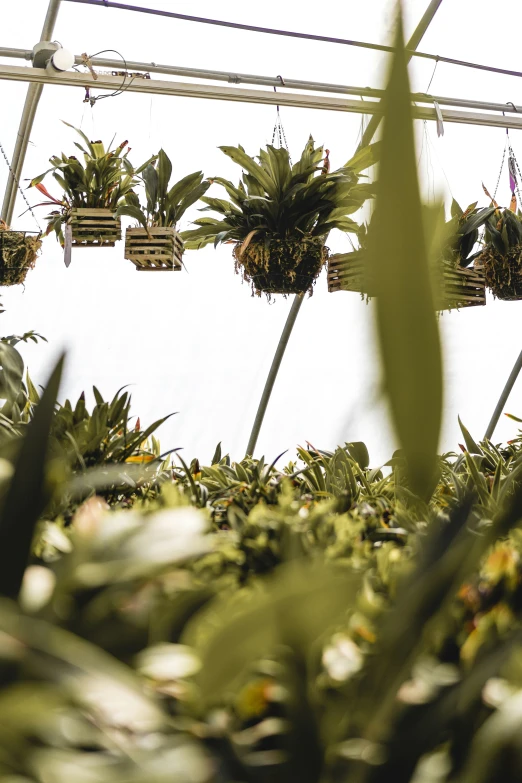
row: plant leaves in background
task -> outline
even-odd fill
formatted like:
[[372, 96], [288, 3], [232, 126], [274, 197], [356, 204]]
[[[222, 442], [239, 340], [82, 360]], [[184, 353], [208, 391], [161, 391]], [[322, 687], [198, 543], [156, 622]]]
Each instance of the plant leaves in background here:
[[48, 500], [45, 485], [45, 465], [51, 428], [64, 360], [63, 355], [57, 362], [30, 424], [21, 447], [15, 470], [0, 516], [0, 595], [15, 598], [18, 594], [29, 555], [35, 526]]
[[408, 475], [412, 491], [425, 497], [431, 493], [436, 473], [436, 457], [441, 423], [442, 403], [442, 372], [440, 343], [429, 273], [427, 243], [424, 234], [422, 208], [418, 186], [410, 93], [402, 26], [399, 18], [395, 45], [396, 49], [387, 90], [384, 99], [384, 126], [376, 207], [368, 238], [369, 261], [378, 296], [376, 303], [378, 338], [382, 360], [384, 377], [394, 425], [408, 462]]

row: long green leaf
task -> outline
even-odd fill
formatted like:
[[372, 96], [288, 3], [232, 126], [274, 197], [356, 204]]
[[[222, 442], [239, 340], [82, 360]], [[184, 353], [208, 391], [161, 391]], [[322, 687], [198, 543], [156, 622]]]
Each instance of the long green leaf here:
[[[394, 426], [406, 456], [411, 487], [418, 495], [430, 495], [436, 471], [436, 459], [442, 415], [442, 372], [440, 343], [431, 287], [427, 250], [417, 176], [410, 91], [402, 27], [400, 20], [397, 27], [396, 50], [384, 99], [384, 127], [376, 209], [368, 235], [369, 261], [377, 292], [377, 326], [385, 383], [389, 399]], [[399, 184], [401, 197], [397, 197]]]
[[0, 595], [15, 598], [18, 594], [29, 555], [35, 526], [46, 504], [48, 497], [45, 485], [45, 466], [50, 432], [63, 366], [64, 356], [58, 360], [40, 401], [36, 408], [33, 420], [28, 426], [16, 465], [15, 471], [0, 515]]

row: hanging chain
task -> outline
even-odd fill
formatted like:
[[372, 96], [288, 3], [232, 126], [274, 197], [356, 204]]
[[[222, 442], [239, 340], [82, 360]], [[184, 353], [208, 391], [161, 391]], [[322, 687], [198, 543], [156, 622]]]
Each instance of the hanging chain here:
[[[513, 178], [515, 182], [517, 197], [518, 195], [518, 202], [519, 208], [522, 203], [519, 186], [519, 181], [522, 181], [522, 174], [520, 170], [518, 162], [516, 158], [513, 149], [509, 143], [509, 162], [512, 162], [516, 168], [516, 172], [518, 172], [518, 179], [516, 175]], [[513, 170], [511, 174], [516, 174]]]
[[506, 141], [506, 142], [503, 153], [502, 160], [498, 177], [496, 185], [493, 196], [493, 200], [496, 200], [496, 197], [502, 174], [505, 161], [506, 153], [508, 146], [508, 141]]
[[29, 203], [20, 185], [20, 183], [11, 166], [3, 147], [0, 142], [0, 150], [3, 156], [7, 166], [19, 191], [34, 219], [38, 227], [40, 233], [42, 233], [42, 229], [34, 212], [32, 207]]
[[[288, 153], [290, 166], [292, 166], [292, 162], [289, 151], [285, 133], [280, 114], [280, 108], [278, 104], [276, 107], [277, 116], [273, 131], [272, 141], [272, 145], [281, 148], [285, 148]], [[277, 76], [283, 86], [285, 86], [285, 83], [281, 75]], [[274, 92], [278, 93], [275, 85], [274, 87]]]

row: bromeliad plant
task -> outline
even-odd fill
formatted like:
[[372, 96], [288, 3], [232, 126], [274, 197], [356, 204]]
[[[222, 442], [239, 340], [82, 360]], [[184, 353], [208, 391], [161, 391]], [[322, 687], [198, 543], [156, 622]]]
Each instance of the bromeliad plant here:
[[492, 208], [492, 213], [486, 222], [485, 241], [485, 246], [477, 261], [483, 266], [487, 285], [496, 297], [503, 300], [518, 300], [522, 298], [522, 212], [515, 212], [508, 209], [503, 210]]
[[[106, 149], [101, 141], [91, 142], [81, 130], [74, 128], [84, 141], [85, 146], [74, 141], [75, 146], [83, 153], [84, 164], [75, 156], [62, 155], [50, 157], [52, 167], [42, 174], [31, 180], [30, 187], [35, 187], [49, 199], [36, 206], [58, 206], [49, 215], [46, 236], [54, 230], [60, 243], [64, 245], [63, 225], [69, 220], [73, 209], [106, 209], [115, 211], [117, 207], [137, 183], [136, 176], [149, 164], [150, 160], [135, 170], [127, 157], [130, 149], [126, 140], [114, 149]], [[50, 172], [63, 190], [62, 199], [55, 199], [41, 183]]]
[[357, 232], [358, 225], [348, 216], [357, 211], [374, 192], [371, 184], [358, 184], [359, 174], [376, 161], [376, 144], [362, 149], [343, 167], [330, 173], [328, 155], [310, 137], [298, 162], [292, 166], [287, 150], [269, 145], [259, 153], [258, 162], [247, 154], [242, 146], [219, 148], [244, 170], [238, 187], [218, 176], [210, 180], [225, 187], [229, 199], [202, 197], [207, 206], [202, 211], [215, 211], [222, 217], [204, 217], [194, 221], [198, 228], [182, 233], [186, 247], [196, 249], [209, 244], [234, 243], [235, 272], [241, 272], [244, 279], [252, 284], [252, 292], [258, 294], [312, 292], [312, 286], [329, 254], [325, 244], [330, 231], [335, 228], [347, 232]]
[[175, 228], [185, 211], [203, 195], [211, 184], [203, 180], [203, 175], [202, 171], [191, 173], [171, 186], [172, 163], [162, 148], [158, 153], [156, 166], [156, 158], [144, 168], [141, 177], [144, 186], [146, 199], [146, 206], [142, 208], [138, 195], [132, 190], [127, 192], [117, 211], [118, 216], [125, 215], [134, 219], [146, 230], [157, 227], [171, 227]]

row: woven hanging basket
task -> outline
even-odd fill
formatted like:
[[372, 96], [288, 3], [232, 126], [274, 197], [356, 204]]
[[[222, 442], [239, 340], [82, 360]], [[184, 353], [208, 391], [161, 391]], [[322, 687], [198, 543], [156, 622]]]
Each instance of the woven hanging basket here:
[[299, 294], [313, 291], [313, 285], [328, 257], [328, 248], [325, 247], [323, 238], [314, 238], [309, 239], [289, 240], [272, 239], [267, 250], [264, 243], [252, 241], [242, 250], [242, 243], [236, 244], [233, 251], [236, 272], [241, 273], [244, 280], [252, 284], [252, 293], [259, 296], [264, 293], [269, 297], [273, 294]]
[[510, 249], [507, 254], [500, 254], [492, 244], [488, 244], [475, 263], [475, 268], [484, 274], [486, 285], [496, 298], [506, 301], [515, 301], [522, 300], [522, 245], [516, 246]]
[[[437, 310], [442, 311], [486, 304], [485, 291], [485, 278], [480, 269], [468, 269], [444, 264], [436, 270], [438, 275], [442, 272], [440, 295], [435, 303]], [[370, 298], [375, 295], [375, 288], [365, 275], [365, 256], [364, 251], [356, 251], [351, 253], [331, 255], [328, 262], [328, 291], [333, 292], [342, 290], [357, 292]]]
[[24, 283], [29, 270], [34, 267], [38, 252], [42, 244], [39, 235], [29, 232], [0, 229], [0, 286], [10, 286]]
[[121, 221], [112, 210], [99, 208], [72, 208], [67, 223], [71, 226], [72, 238], [72, 245], [76, 247], [113, 247], [121, 238]]
[[180, 271], [182, 267], [182, 257], [184, 249], [183, 241], [174, 227], [154, 227], [147, 230], [140, 228], [127, 228], [125, 238], [125, 258], [133, 263], [138, 271]]

